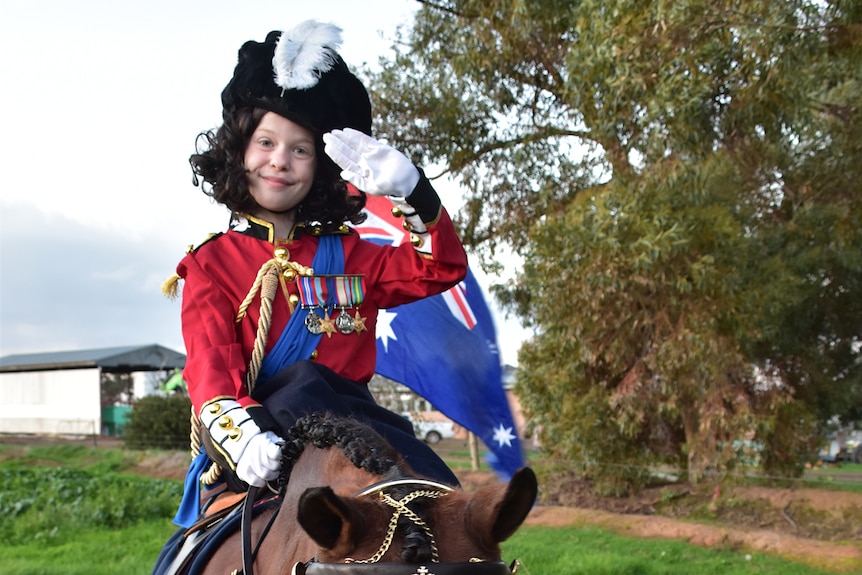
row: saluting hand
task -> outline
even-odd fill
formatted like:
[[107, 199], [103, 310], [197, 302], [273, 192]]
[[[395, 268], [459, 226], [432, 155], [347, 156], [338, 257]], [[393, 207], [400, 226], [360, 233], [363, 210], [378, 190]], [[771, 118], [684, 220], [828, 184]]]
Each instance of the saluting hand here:
[[420, 173], [407, 157], [393, 148], [351, 127], [341, 130], [334, 130], [323, 135], [325, 146], [324, 150], [336, 164], [342, 168], [341, 177], [362, 191], [374, 195], [387, 195], [401, 197], [406, 197], [411, 194], [419, 180]]

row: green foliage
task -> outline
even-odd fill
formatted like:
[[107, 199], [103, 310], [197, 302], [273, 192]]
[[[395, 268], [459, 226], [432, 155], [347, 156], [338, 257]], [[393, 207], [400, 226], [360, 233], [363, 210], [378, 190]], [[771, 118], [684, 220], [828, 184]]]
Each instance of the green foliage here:
[[[114, 472], [133, 466], [141, 454], [114, 449], [58, 446], [48, 448], [1, 445], [0, 478], [7, 482], [0, 492], [0, 561], [4, 575], [74, 575], [149, 574], [164, 543], [177, 529], [169, 521], [180, 499], [182, 487], [179, 481], [145, 479]], [[766, 574], [821, 574], [827, 568], [837, 572], [849, 572], [850, 566], [841, 564], [840, 560], [818, 557], [815, 568], [758, 553], [747, 554], [731, 549], [705, 549], [678, 541], [621, 537], [600, 529], [571, 527], [554, 528], [527, 526], [502, 544], [504, 561], [521, 560], [524, 573], [559, 574], [589, 573], [628, 574], [653, 573], [670, 575], [679, 573]], [[103, 486], [114, 495], [104, 498], [130, 501], [122, 519], [106, 527], [105, 515], [120, 516], [118, 512], [95, 511], [99, 505], [109, 505], [99, 494]], [[43, 458], [68, 466], [60, 475], [54, 469], [32, 463]], [[841, 469], [854, 473], [862, 472], [862, 465], [851, 464]], [[104, 470], [97, 461], [101, 457], [111, 462], [111, 471]], [[26, 516], [20, 529], [12, 515]], [[662, 501], [671, 502], [673, 495], [662, 493]], [[816, 474], [828, 477], [829, 470], [822, 470]]]
[[758, 436], [763, 441], [764, 449], [761, 455], [763, 469], [768, 476], [801, 477], [806, 467], [817, 462], [816, 454], [822, 442], [817, 433], [818, 426], [815, 418], [802, 402], [793, 402], [777, 406], [772, 415], [761, 419]]
[[855, 2], [814, 0], [639, 2], [631, 0], [554, 0], [550, 2], [443, 0], [422, 5], [412, 29], [404, 32], [395, 57], [371, 77], [377, 131], [419, 163], [441, 165], [464, 186], [468, 196], [457, 220], [466, 243], [480, 254], [490, 271], [500, 247], [510, 247], [526, 264], [493, 292], [537, 334], [519, 354], [518, 393], [530, 418], [556, 456], [575, 462], [605, 490], [616, 492], [638, 487], [643, 478], [628, 471], [645, 460], [676, 464], [694, 481], [730, 472], [740, 463], [733, 443], [742, 439], [765, 445], [764, 464], [768, 472], [797, 476], [829, 417], [849, 422], [862, 418], [862, 92], [862, 11]]
[[134, 465], [136, 461], [130, 452], [117, 449], [105, 449], [89, 447], [82, 445], [35, 445], [24, 448], [25, 453], [19, 453], [23, 448], [3, 445], [0, 451], [0, 459], [14, 458], [23, 464], [38, 466], [72, 466], [84, 469], [91, 473], [96, 474], [121, 471]]
[[102, 372], [100, 386], [101, 406], [107, 406], [112, 405], [127, 404], [133, 396], [133, 387], [134, 383], [131, 374], [127, 373], [110, 373]]
[[172, 395], [167, 397], [151, 396], [142, 398], [135, 403], [131, 412], [129, 422], [124, 429], [123, 440], [127, 446], [137, 449], [151, 448], [168, 449], [187, 449], [189, 445], [191, 404], [188, 397], [181, 395]]
[[4, 485], [0, 497], [0, 545], [16, 545], [38, 542], [43, 545], [60, 545], [74, 540], [79, 530], [96, 527], [102, 529], [122, 529], [141, 521], [169, 518], [175, 511], [182, 494], [182, 485], [179, 481], [153, 480], [116, 473], [98, 473], [74, 468], [24, 467], [4, 463], [0, 468], [0, 481]]

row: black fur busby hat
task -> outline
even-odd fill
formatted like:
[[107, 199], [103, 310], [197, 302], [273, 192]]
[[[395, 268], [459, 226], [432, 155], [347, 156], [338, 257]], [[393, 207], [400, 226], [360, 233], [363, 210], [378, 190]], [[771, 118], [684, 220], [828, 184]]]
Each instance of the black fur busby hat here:
[[353, 75], [337, 52], [341, 42], [341, 28], [308, 19], [287, 32], [271, 31], [263, 43], [248, 41], [240, 49], [233, 77], [221, 94], [224, 113], [229, 113], [243, 106], [259, 107], [276, 113], [320, 134], [336, 129], [350, 127], [371, 135], [371, 107], [368, 94], [362, 83]]

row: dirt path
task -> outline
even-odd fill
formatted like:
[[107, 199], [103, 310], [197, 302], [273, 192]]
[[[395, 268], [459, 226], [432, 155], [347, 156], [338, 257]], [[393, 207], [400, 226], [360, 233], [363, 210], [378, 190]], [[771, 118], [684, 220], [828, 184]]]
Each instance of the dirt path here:
[[576, 527], [596, 526], [627, 537], [675, 539], [706, 547], [716, 547], [768, 553], [815, 567], [841, 573], [862, 573], [862, 543], [837, 543], [803, 538], [768, 530], [698, 524], [683, 520], [651, 515], [610, 513], [602, 510], [552, 506], [539, 506], [532, 511], [525, 524], [557, 527], [568, 526]]
[[[725, 494], [715, 493], [716, 501], [712, 502], [713, 516], [709, 523], [699, 522], [692, 510], [704, 501], [703, 497], [692, 503], [681, 504], [677, 509], [663, 509], [660, 502], [669, 489], [647, 490], [633, 498], [602, 498], [591, 495], [588, 487], [578, 482], [553, 481], [556, 491], [540, 486], [540, 504], [529, 514], [526, 525], [569, 526], [575, 527], [596, 526], [627, 537], [675, 539], [702, 546], [770, 554], [832, 572], [862, 574], [862, 493], [808, 489], [789, 489], [758, 487], [738, 487]], [[493, 474], [483, 472], [462, 472], [458, 474], [464, 488], [470, 490], [495, 481]], [[680, 501], [696, 496], [682, 491]]]

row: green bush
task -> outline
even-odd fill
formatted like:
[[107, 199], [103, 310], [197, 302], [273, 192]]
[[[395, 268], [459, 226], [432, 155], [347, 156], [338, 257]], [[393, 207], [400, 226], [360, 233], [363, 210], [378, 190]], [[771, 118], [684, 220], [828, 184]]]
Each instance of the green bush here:
[[12, 464], [0, 464], [0, 480], [4, 488], [0, 492], [0, 546], [25, 544], [36, 541], [58, 544], [74, 540], [76, 533], [84, 529], [99, 528], [108, 530], [125, 529], [141, 521], [157, 520], [171, 517], [182, 494], [182, 483], [174, 480], [156, 480], [126, 474], [110, 472], [106, 473], [63, 467], [23, 467]]
[[140, 399], [135, 404], [131, 412], [129, 421], [124, 430], [123, 437], [124, 442], [129, 448], [136, 449], [156, 448], [161, 449], [188, 449], [189, 445], [191, 404], [188, 397], [179, 395], [165, 397], [151, 396]]

